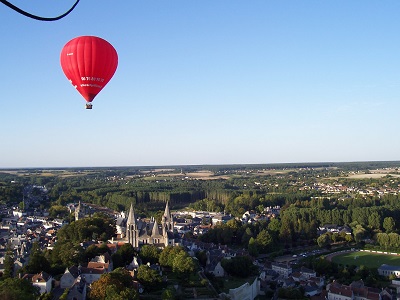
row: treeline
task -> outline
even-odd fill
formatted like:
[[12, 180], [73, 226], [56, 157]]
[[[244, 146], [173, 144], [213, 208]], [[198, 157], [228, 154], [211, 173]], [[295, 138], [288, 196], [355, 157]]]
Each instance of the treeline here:
[[22, 200], [23, 196], [23, 186], [22, 184], [5, 182], [0, 182], [0, 202], [7, 203], [17, 204]]
[[[400, 246], [399, 226], [400, 222], [400, 196], [394, 195], [389, 195], [381, 197], [369, 197], [343, 200], [324, 198], [306, 198], [294, 200], [291, 195], [281, 195], [272, 202], [271, 195], [261, 198], [255, 198], [248, 194], [242, 194], [229, 202], [223, 207], [227, 209], [233, 207], [239, 211], [239, 207], [234, 206], [238, 204], [247, 208], [252, 208], [261, 213], [266, 205], [283, 204], [279, 217], [266, 222], [263, 221], [251, 224], [243, 224], [239, 221], [232, 220], [227, 223], [216, 226], [199, 238], [204, 241], [232, 245], [236, 244], [247, 248], [252, 254], [267, 253], [293, 247], [309, 245], [318, 245], [323, 248], [336, 243], [373, 243], [381, 249], [397, 251]], [[318, 234], [319, 226], [330, 224], [347, 227], [348, 232]], [[202, 200], [192, 205], [193, 208], [200, 205], [201, 209], [213, 207], [218, 204], [210, 200]]]

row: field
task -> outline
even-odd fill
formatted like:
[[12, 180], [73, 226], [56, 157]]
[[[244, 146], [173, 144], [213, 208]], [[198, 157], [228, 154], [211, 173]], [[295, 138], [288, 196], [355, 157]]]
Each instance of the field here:
[[366, 252], [356, 251], [358, 252], [347, 252], [343, 254], [332, 257], [332, 261], [339, 264], [346, 265], [354, 265], [359, 266], [363, 265], [367, 267], [373, 268], [377, 268], [383, 264], [396, 265], [400, 266], [400, 256], [387, 254], [382, 254]]
[[348, 176], [348, 178], [357, 179], [376, 178], [381, 178], [389, 175], [393, 177], [400, 177], [400, 175], [398, 173], [398, 169], [396, 168], [382, 168], [384, 169], [379, 169], [371, 170], [370, 169], [368, 173], [363, 172], [359, 172], [356, 174], [352, 174]]

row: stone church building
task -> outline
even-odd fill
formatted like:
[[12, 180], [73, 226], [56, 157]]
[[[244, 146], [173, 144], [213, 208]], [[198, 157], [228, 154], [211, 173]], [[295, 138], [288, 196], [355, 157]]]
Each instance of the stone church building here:
[[125, 241], [133, 245], [133, 247], [137, 248], [143, 245], [154, 245], [158, 247], [163, 248], [169, 245], [174, 245], [174, 235], [173, 218], [170, 212], [169, 205], [167, 201], [164, 213], [162, 217], [161, 224], [158, 224], [157, 220], [152, 219], [150, 222], [143, 221], [145, 220], [138, 219], [134, 212], [133, 205], [131, 204], [127, 220], [126, 221], [126, 232]]

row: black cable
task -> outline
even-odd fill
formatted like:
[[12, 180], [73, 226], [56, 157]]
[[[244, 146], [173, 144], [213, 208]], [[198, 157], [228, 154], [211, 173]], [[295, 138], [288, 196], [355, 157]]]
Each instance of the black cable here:
[[52, 17], [46, 18], [48, 17], [42, 17], [35, 15], [29, 13], [23, 10], [16, 6], [5, 0], [0, 0], [0, 2], [14, 10], [23, 15], [30, 18], [41, 21], [55, 21], [60, 19], [68, 15], [76, 6], [80, 0], [77, 0], [75, 3], [68, 11], [61, 15], [56, 17]]

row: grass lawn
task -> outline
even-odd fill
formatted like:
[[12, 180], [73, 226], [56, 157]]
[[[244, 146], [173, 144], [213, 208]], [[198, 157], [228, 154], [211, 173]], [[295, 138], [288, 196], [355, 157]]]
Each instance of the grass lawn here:
[[400, 256], [392, 255], [388, 254], [384, 254], [365, 252], [357, 251], [359, 252], [350, 252], [335, 256], [332, 259], [332, 261], [338, 264], [347, 265], [354, 265], [359, 266], [363, 265], [370, 268], [377, 268], [383, 264], [394, 265], [400, 266]]

